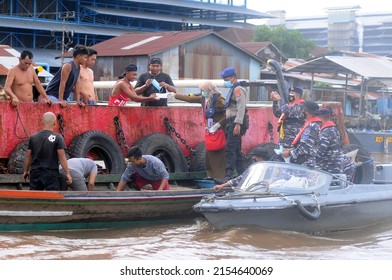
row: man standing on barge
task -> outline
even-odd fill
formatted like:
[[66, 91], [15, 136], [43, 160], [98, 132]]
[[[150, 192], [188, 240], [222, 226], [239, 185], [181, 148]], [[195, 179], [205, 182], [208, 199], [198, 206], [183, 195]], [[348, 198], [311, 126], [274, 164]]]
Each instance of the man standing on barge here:
[[5, 84], [5, 91], [7, 95], [11, 98], [11, 105], [15, 107], [21, 102], [33, 102], [33, 86], [34, 84], [37, 90], [45, 101], [47, 103], [51, 105], [53, 103], [46, 94], [45, 90], [41, 84], [35, 70], [32, 66], [33, 62], [33, 53], [27, 50], [23, 50], [19, 58], [19, 64], [13, 67], [9, 70]]
[[241, 150], [242, 142], [242, 137], [245, 133], [249, 125], [249, 121], [246, 112], [246, 96], [247, 94], [246, 89], [239, 84], [235, 68], [231, 67], [224, 69], [221, 73], [221, 77], [224, 79], [225, 87], [230, 88], [225, 100], [226, 122], [225, 130], [226, 138], [226, 161], [225, 176], [223, 180], [215, 178], [215, 181], [219, 184], [226, 182], [233, 178], [236, 174], [239, 175], [243, 173], [244, 169]]
[[48, 95], [54, 102], [59, 103], [61, 107], [67, 107], [68, 105], [67, 100], [71, 94], [77, 81], [79, 77], [81, 64], [84, 64], [88, 54], [88, 49], [84, 46], [75, 46], [73, 53], [73, 60], [70, 62], [63, 65], [55, 75], [48, 85], [46, 91]]
[[[149, 60], [148, 67], [149, 71], [140, 75], [138, 79], [135, 87], [135, 91], [138, 95], [142, 95], [148, 97], [155, 93], [159, 93], [176, 92], [176, 89], [172, 80], [170, 76], [162, 71], [162, 61], [159, 57], [154, 57]], [[160, 100], [154, 101], [150, 101], [144, 102], [145, 106], [167, 106], [167, 98], [161, 98]]]

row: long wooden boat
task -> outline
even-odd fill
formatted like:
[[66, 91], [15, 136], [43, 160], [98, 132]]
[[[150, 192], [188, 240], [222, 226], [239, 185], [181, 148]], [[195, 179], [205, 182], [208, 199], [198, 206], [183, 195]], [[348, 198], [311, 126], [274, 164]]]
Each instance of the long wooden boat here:
[[192, 206], [200, 201], [202, 197], [213, 192], [213, 189], [196, 189], [180, 187], [167, 191], [98, 191], [86, 192], [64, 191], [40, 191], [20, 190], [0, 189], [0, 231], [32, 230], [102, 228], [109, 228], [125, 226], [134, 223], [161, 221], [193, 217], [198, 214], [192, 210]]

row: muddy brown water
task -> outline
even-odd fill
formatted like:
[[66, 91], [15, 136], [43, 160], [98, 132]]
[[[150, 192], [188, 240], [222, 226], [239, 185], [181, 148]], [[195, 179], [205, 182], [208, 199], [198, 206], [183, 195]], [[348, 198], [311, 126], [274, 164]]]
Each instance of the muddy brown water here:
[[[144, 224], [121, 229], [99, 230], [84, 230], [25, 232], [0, 232], [0, 260], [108, 260], [112, 259], [165, 260], [177, 259], [192, 260], [247, 259], [305, 260], [315, 259], [324, 260], [383, 260], [392, 259], [392, 223], [355, 231], [345, 232], [323, 235], [311, 235], [293, 232], [269, 231], [255, 227], [233, 228], [217, 231], [203, 218], [196, 218], [166, 223]], [[386, 155], [374, 155], [375, 164], [392, 162], [392, 154]]]

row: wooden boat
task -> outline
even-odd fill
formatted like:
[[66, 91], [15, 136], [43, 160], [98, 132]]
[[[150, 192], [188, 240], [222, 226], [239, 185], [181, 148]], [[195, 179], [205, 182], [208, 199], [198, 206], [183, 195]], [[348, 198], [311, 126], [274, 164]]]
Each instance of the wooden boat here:
[[191, 207], [200, 201], [202, 197], [212, 192], [212, 189], [197, 189], [178, 187], [168, 191], [127, 191], [119, 192], [110, 190], [106, 191], [77, 192], [73, 191], [40, 191], [0, 189], [0, 231], [66, 229], [97, 228], [109, 228], [125, 226], [134, 223], [161, 221], [177, 219], [188, 218], [198, 215]]
[[[240, 226], [255, 225], [265, 229], [282, 230], [310, 233], [321, 233], [359, 229], [392, 221], [392, 181], [385, 184], [354, 184], [347, 182], [342, 174], [336, 175], [294, 164], [265, 162], [253, 164], [239, 187], [228, 193], [207, 195], [193, 208], [198, 212], [203, 214], [216, 229], [220, 229], [232, 226]], [[384, 173], [391, 173], [391, 166], [377, 167], [378, 172], [384, 169]]]

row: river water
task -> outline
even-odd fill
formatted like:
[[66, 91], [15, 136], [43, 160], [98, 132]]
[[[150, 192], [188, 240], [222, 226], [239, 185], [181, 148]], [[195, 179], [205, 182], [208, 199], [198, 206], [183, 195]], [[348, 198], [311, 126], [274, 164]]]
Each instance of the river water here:
[[[326, 235], [312, 235], [290, 232], [268, 231], [255, 227], [233, 228], [217, 231], [202, 217], [193, 219], [152, 224], [144, 224], [122, 229], [98, 230], [84, 230], [25, 232], [0, 232], [0, 260], [123, 260], [127, 259], [144, 260], [211, 260], [234, 259], [315, 260], [385, 260], [392, 259], [392, 223], [357, 231], [337, 233]], [[390, 162], [390, 155], [381, 157], [376, 155], [374, 163]]]
[[7, 260], [117, 260], [125, 259], [146, 260], [170, 260], [174, 259], [189, 260], [255, 259], [294, 260], [334, 260], [338, 259], [347, 260], [382, 260], [392, 259], [392, 224], [381, 226], [360, 231], [318, 236], [290, 232], [268, 231], [255, 227], [235, 228], [219, 231], [215, 231], [205, 219], [200, 218], [162, 224], [153, 224], [114, 230], [84, 230], [0, 233], [0, 259]]

